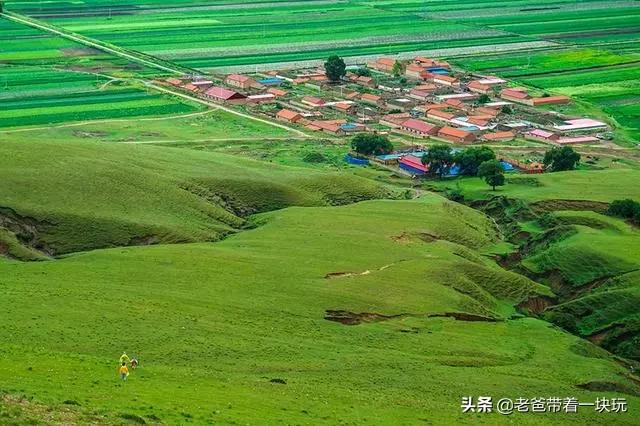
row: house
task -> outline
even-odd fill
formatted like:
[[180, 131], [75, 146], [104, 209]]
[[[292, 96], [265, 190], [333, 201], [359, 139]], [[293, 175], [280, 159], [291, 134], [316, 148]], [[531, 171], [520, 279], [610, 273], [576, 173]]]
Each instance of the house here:
[[425, 101], [432, 96], [432, 92], [430, 91], [420, 90], [417, 88], [413, 88], [410, 92], [408, 96], [412, 98], [420, 100]]
[[204, 96], [215, 101], [220, 101], [230, 103], [242, 103], [246, 102], [246, 96], [231, 90], [222, 87], [214, 86], [206, 90]]
[[373, 86], [375, 85], [375, 81], [373, 77], [365, 76], [358, 76], [356, 80], [356, 83], [367, 86]]
[[404, 98], [397, 98], [386, 101], [386, 107], [392, 110], [407, 111], [413, 108], [415, 102], [410, 99]]
[[480, 84], [492, 86], [501, 85], [506, 83], [506, 80], [496, 77], [487, 76], [477, 80]]
[[299, 121], [303, 118], [301, 114], [297, 113], [297, 112], [285, 109], [281, 109], [276, 115], [277, 120], [285, 121], [291, 123], [295, 123]]
[[333, 107], [337, 110], [344, 113], [350, 114], [355, 112], [355, 104], [354, 104], [350, 102], [337, 102], [333, 104]]
[[276, 98], [285, 96], [289, 93], [279, 88], [270, 87], [272, 88], [267, 89], [267, 93], [273, 94]]
[[405, 155], [398, 160], [399, 168], [404, 170], [414, 175], [425, 175], [428, 171], [428, 166], [424, 165], [421, 158], [413, 155]]
[[398, 128], [405, 133], [422, 138], [427, 138], [432, 135], [436, 134], [439, 128], [434, 125], [418, 119], [411, 118], [402, 123]]
[[565, 125], [558, 125], [554, 126], [554, 129], [564, 133], [572, 132], [576, 132], [598, 130], [603, 130], [608, 128], [607, 124], [596, 120], [588, 119], [573, 119], [564, 121]]
[[437, 95], [436, 98], [440, 101], [445, 101], [451, 99], [456, 99], [462, 101], [472, 101], [478, 98], [478, 95], [474, 93], [466, 92], [464, 93], [458, 93], [442, 95]]
[[439, 109], [434, 108], [429, 110], [426, 113], [426, 117], [433, 120], [443, 121], [447, 122], [455, 118], [457, 116], [454, 114], [449, 112], [443, 111]]
[[490, 123], [490, 119], [487, 119], [476, 116], [471, 116], [467, 118], [467, 123], [479, 127], [487, 127]]
[[171, 77], [172, 78], [167, 78], [165, 81], [170, 84], [174, 86], [181, 86], [182, 82], [180, 79], [175, 78]]
[[448, 62], [419, 56], [414, 58], [413, 62], [427, 68], [450, 68], [450, 64]]
[[308, 125], [306, 127], [311, 130], [324, 132], [328, 133], [332, 133], [336, 135], [343, 135], [345, 132], [341, 126], [347, 122], [344, 120], [328, 120], [324, 121], [313, 121]]
[[497, 117], [500, 113], [500, 111], [496, 109], [488, 107], [479, 107], [475, 108], [474, 113], [476, 115], [484, 115], [493, 117]]
[[488, 95], [493, 93], [493, 90], [491, 85], [483, 84], [476, 80], [472, 80], [467, 86], [468, 89], [473, 92]]
[[375, 62], [371, 63], [368, 64], [369, 67], [383, 72], [390, 73], [392, 70], [396, 62], [396, 60], [392, 58], [378, 58]]
[[421, 80], [422, 78], [421, 74], [425, 71], [423, 66], [420, 65], [416, 63], [411, 63], [406, 66], [405, 71], [405, 76], [409, 78]]
[[497, 142], [502, 141], [512, 141], [515, 137], [515, 132], [511, 131], [502, 131], [500, 132], [494, 132], [486, 133], [481, 137], [483, 140], [492, 142], [495, 141]]
[[201, 89], [195, 85], [191, 83], [187, 83], [189, 84], [184, 85], [184, 89], [191, 92], [195, 93], [199, 91]]
[[306, 105], [310, 106], [313, 108], [319, 108], [324, 106], [325, 105], [325, 101], [319, 98], [311, 96], [306, 96], [301, 99], [302, 103]]
[[435, 84], [443, 86], [452, 87], [460, 87], [460, 83], [458, 79], [447, 75], [442, 75], [437, 74], [433, 75], [432, 80]]
[[380, 96], [372, 94], [366, 93], [365, 93], [360, 96], [360, 99], [362, 102], [374, 105], [379, 105], [382, 103], [382, 99]]
[[200, 90], [206, 90], [214, 86], [213, 81], [207, 80], [195, 80], [191, 83], [195, 86]]
[[379, 120], [379, 124], [394, 128], [400, 127], [403, 123], [410, 119], [411, 117], [410, 113], [405, 112], [401, 113], [389, 114], [385, 115]]
[[345, 99], [350, 100], [354, 100], [360, 96], [360, 93], [355, 91], [353, 92], [349, 92], [344, 95]]
[[588, 143], [600, 143], [600, 139], [596, 137], [590, 136], [579, 136], [577, 137], [562, 137], [558, 139], [555, 143], [559, 145], [577, 144]]
[[274, 94], [266, 93], [264, 94], [251, 95], [247, 96], [247, 100], [252, 103], [261, 103], [274, 102], [276, 98]]
[[462, 110], [466, 110], [467, 106], [464, 102], [459, 99], [451, 98], [444, 100], [444, 102], [446, 105], [455, 109]]
[[440, 138], [445, 139], [453, 142], [466, 144], [475, 141], [476, 137], [473, 133], [451, 127], [445, 126], [440, 129], [436, 135]]
[[559, 135], [552, 132], [540, 129], [534, 129], [524, 134], [525, 139], [546, 142], [554, 142], [559, 139]]
[[533, 106], [547, 105], [556, 104], [563, 104], [570, 103], [571, 99], [566, 96], [548, 96], [546, 97], [535, 97], [530, 100], [530, 105]]
[[252, 78], [248, 76], [237, 74], [230, 74], [225, 78], [225, 83], [230, 86], [242, 89], [249, 89], [253, 87], [257, 87], [261, 86]]
[[529, 100], [530, 96], [525, 89], [521, 88], [506, 88], [501, 91], [500, 96], [502, 98], [513, 102], [530, 105]]

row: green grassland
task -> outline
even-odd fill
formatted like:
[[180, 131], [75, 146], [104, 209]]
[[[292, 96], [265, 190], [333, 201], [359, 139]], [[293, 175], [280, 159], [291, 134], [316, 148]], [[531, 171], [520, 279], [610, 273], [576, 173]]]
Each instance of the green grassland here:
[[[195, 151], [91, 142], [56, 142], [34, 141], [30, 143], [8, 140], [0, 143], [0, 160], [3, 185], [0, 191], [0, 207], [10, 209], [21, 218], [30, 218], [36, 222], [42, 245], [55, 254], [131, 243], [206, 241], [215, 240], [246, 225], [245, 217], [251, 213], [296, 205], [308, 206], [346, 203], [369, 198], [389, 196], [391, 191], [371, 181], [348, 175], [320, 174], [298, 169], [289, 169], [220, 154]], [[29, 173], [36, 168], [37, 174]]]
[[454, 181], [447, 181], [436, 183], [437, 186], [451, 188], [460, 187], [469, 200], [486, 199], [499, 195], [531, 202], [546, 200], [578, 200], [595, 201], [608, 203], [616, 199], [629, 198], [640, 199], [640, 190], [636, 184], [640, 176], [640, 170], [620, 166], [620, 167], [603, 170], [581, 170], [566, 172], [549, 173], [540, 175], [512, 175], [507, 178], [507, 183], [504, 187], [500, 187], [494, 192], [485, 182], [478, 178], [467, 178]]
[[[0, 264], [6, 278], [1, 284], [11, 321], [0, 333], [12, 342], [2, 348], [0, 377], [14, 379], [3, 387], [7, 393], [33, 395], [39, 402], [53, 406], [70, 400], [114, 422], [123, 414], [168, 422], [285, 423], [335, 424], [339, 422], [378, 424], [416, 423], [424, 419], [443, 423], [479, 421], [497, 425], [517, 420], [528, 425], [551, 421], [554, 415], [462, 416], [459, 406], [461, 395], [488, 394], [497, 396], [572, 395], [588, 401], [604, 393], [582, 390], [577, 385], [597, 381], [631, 393], [635, 386], [605, 353], [536, 319], [508, 319], [515, 303], [535, 295], [549, 294], [547, 289], [501, 269], [476, 253], [496, 240], [495, 227], [481, 214], [431, 194], [415, 201], [371, 201], [343, 207], [293, 208], [254, 217], [259, 227], [216, 243], [101, 250], [47, 262]], [[387, 320], [350, 326], [324, 319], [327, 309], [401, 316]], [[143, 364], [124, 385], [117, 384], [115, 364], [122, 349], [137, 352]], [[430, 316], [445, 312], [463, 312], [497, 318], [498, 322], [468, 322]], [[581, 424], [602, 418], [592, 410], [583, 410], [579, 415], [563, 417], [563, 421]], [[639, 399], [626, 394], [632, 413], [610, 417], [621, 424], [632, 424]]]

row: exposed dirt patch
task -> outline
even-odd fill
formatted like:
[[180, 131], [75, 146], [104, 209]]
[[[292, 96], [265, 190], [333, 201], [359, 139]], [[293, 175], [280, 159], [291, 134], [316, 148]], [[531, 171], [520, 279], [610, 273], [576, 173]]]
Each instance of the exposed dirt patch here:
[[[3, 228], [13, 233], [21, 244], [39, 252], [47, 256], [53, 256], [53, 251], [41, 238], [41, 233], [45, 230], [53, 226], [53, 224], [33, 218], [17, 214], [14, 210], [4, 207], [0, 207], [0, 228]], [[8, 245], [4, 250], [9, 250]]]
[[573, 211], [592, 211], [600, 213], [604, 213], [610, 204], [596, 201], [578, 200], [567, 200], [557, 199], [555, 200], [546, 200], [540, 201], [530, 204], [531, 209], [538, 214], [554, 211], [564, 211], [568, 210]]
[[88, 47], [82, 48], [65, 48], [60, 50], [63, 55], [67, 57], [76, 57], [89, 56], [104, 55], [104, 52], [100, 51], [100, 50]]
[[[364, 323], [379, 322], [397, 318], [413, 317], [418, 318], [431, 318], [444, 317], [453, 318], [460, 321], [468, 321], [475, 322], [479, 321], [492, 322], [499, 322], [504, 320], [502, 319], [482, 315], [460, 312], [448, 312], [424, 314], [401, 313], [393, 315], [389, 315], [367, 312], [357, 313], [344, 310], [326, 310], [324, 319], [331, 321], [339, 322], [345, 325], [358, 325]], [[406, 331], [402, 330], [402, 332], [418, 332], [411, 329]]]
[[399, 317], [403, 316], [403, 314], [395, 315], [386, 315], [375, 313], [367, 313], [369, 312], [358, 313], [342, 310], [326, 310], [324, 319], [335, 322], [339, 322], [345, 325], [358, 325], [364, 323], [377, 322]]
[[360, 273], [350, 272], [335, 272], [326, 274], [324, 278], [327, 279], [332, 279], [349, 277], [356, 276], [366, 275], [370, 274], [370, 270], [366, 270], [366, 271]]
[[517, 305], [517, 308], [523, 311], [536, 315], [538, 315], [545, 311], [547, 307], [554, 305], [555, 301], [549, 297], [541, 296], [535, 296], [524, 301]]
[[73, 135], [80, 138], [99, 138], [108, 136], [107, 132], [94, 131], [92, 132], [88, 131], [84, 131], [76, 130], [74, 132], [73, 130]]
[[0, 256], [7, 256], [9, 252], [9, 248], [8, 244], [4, 243], [5, 242], [0, 241]]
[[591, 391], [604, 392], [614, 392], [627, 394], [629, 395], [640, 396], [640, 389], [619, 383], [612, 382], [598, 381], [592, 381], [584, 383], [578, 384], [577, 383], [576, 387], [587, 390]]
[[133, 246], [138, 246], [151, 245], [159, 243], [160, 241], [159, 237], [155, 235], [148, 235], [150, 236], [136, 237], [132, 238], [129, 243], [128, 245]]

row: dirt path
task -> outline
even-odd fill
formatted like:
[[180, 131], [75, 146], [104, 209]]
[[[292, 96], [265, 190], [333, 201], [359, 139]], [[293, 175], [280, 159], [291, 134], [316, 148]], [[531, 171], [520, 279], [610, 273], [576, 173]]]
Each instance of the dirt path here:
[[181, 142], [190, 143], [223, 142], [234, 142], [263, 141], [277, 141], [300, 140], [307, 140], [309, 137], [297, 137], [293, 136], [291, 137], [270, 137], [266, 138], [258, 137], [246, 137], [224, 138], [213, 138], [193, 140], [194, 139], [170, 140], [161, 140], [129, 141], [115, 142], [113, 143], [132, 144], [162, 144], [181, 143]]

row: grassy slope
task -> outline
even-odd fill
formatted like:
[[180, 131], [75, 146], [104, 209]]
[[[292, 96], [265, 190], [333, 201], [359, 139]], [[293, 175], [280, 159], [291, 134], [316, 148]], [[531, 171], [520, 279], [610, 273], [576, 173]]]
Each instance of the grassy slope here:
[[[6, 391], [31, 395], [51, 406], [70, 399], [113, 420], [118, 413], [155, 416], [167, 422], [277, 423], [334, 424], [339, 422], [377, 424], [413, 424], [425, 419], [446, 423], [468, 421], [475, 417], [460, 414], [460, 396], [489, 394], [498, 397], [569, 395], [591, 401], [602, 394], [577, 389], [576, 384], [591, 381], [617, 382], [632, 388], [620, 367], [592, 347], [540, 321], [524, 319], [495, 322], [466, 322], [445, 318], [424, 318], [424, 314], [454, 311], [508, 316], [510, 306], [530, 294], [546, 293], [547, 289], [505, 272], [475, 254], [496, 239], [492, 225], [482, 214], [432, 195], [413, 201], [371, 201], [343, 207], [295, 208], [259, 215], [260, 227], [216, 243], [112, 249], [80, 254], [49, 262], [0, 264], [5, 279], [0, 285], [12, 321], [0, 330], [0, 338], [12, 341], [3, 348], [0, 373]], [[322, 319], [327, 309], [413, 315], [387, 321], [349, 326]], [[126, 385], [117, 384], [115, 364], [122, 349], [139, 354], [143, 368], [133, 373]], [[602, 418], [591, 410], [583, 410], [579, 415], [563, 417], [565, 422], [586, 423]], [[543, 416], [518, 415], [518, 422], [532, 425], [552, 418]], [[513, 419], [489, 414], [474, 419], [491, 424], [509, 422]], [[328, 272], [370, 273], [326, 280]], [[634, 414], [615, 416], [621, 424], [634, 422]], [[627, 394], [633, 414], [640, 400]], [[437, 239], [429, 243], [418, 237], [425, 233]], [[270, 383], [273, 378], [285, 379], [287, 385]]]
[[498, 188], [495, 192], [482, 180], [478, 178], [472, 178], [437, 183], [437, 186], [454, 188], [458, 183], [469, 200], [485, 199], [498, 195], [525, 200], [531, 202], [553, 199], [570, 200], [586, 200], [604, 202], [609, 202], [616, 199], [629, 198], [640, 199], [640, 189], [636, 183], [640, 177], [640, 171], [635, 169], [621, 168], [602, 170], [581, 170], [566, 172], [550, 173], [539, 175], [513, 175], [508, 177], [506, 186]]
[[129, 244], [133, 239], [153, 236], [163, 242], [212, 241], [244, 225], [243, 215], [294, 205], [308, 206], [345, 203], [388, 195], [387, 190], [372, 182], [346, 174], [324, 174], [300, 169], [279, 167], [224, 155], [190, 150], [166, 149], [149, 146], [113, 145], [90, 142], [34, 142], [28, 143], [5, 141], [0, 144], [0, 174], [3, 184], [0, 190], [0, 207], [11, 209], [20, 215], [36, 219], [41, 225], [42, 238], [57, 254], [99, 247]]

